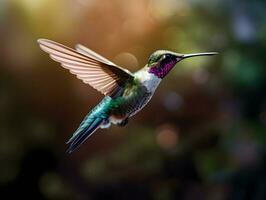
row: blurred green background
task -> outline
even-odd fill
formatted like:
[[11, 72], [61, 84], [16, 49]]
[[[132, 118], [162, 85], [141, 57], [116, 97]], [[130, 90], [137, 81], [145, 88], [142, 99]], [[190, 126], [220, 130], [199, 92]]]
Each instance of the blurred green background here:
[[[0, 57], [0, 179], [1, 199], [14, 199], [21, 198], [44, 199], [100, 200], [109, 199], [142, 199], [167, 200], [182, 199], [186, 200], [201, 199], [221, 200], [226, 199], [243, 200], [252, 199], [259, 200], [266, 199], [266, 91], [266, 55], [266, 2], [262, 0], [251, 1], [245, 0], [116, 0], [109, 1], [81, 0], [0, 0], [0, 36], [1, 40]], [[113, 126], [107, 130], [99, 130], [83, 145], [71, 155], [65, 153], [67, 140], [75, 130], [87, 112], [101, 100], [102, 95], [76, 78], [40, 50], [36, 42], [37, 38], [48, 38], [72, 47], [77, 43], [81, 43], [133, 72], [146, 64], [148, 56], [157, 49], [167, 49], [183, 53], [210, 51], [220, 51], [219, 56], [194, 58], [180, 62], [161, 84], [151, 102], [123, 128]]]

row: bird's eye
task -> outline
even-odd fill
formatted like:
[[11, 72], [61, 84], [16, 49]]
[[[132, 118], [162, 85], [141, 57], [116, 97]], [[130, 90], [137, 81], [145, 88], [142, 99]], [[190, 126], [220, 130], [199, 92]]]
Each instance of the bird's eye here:
[[170, 55], [168, 54], [164, 54], [162, 57], [162, 59], [165, 59], [170, 57]]

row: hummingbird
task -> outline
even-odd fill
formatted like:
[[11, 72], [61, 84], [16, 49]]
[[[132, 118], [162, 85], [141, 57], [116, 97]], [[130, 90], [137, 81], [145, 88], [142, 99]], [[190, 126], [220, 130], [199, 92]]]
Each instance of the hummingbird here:
[[141, 110], [151, 99], [160, 83], [164, 78], [179, 61], [196, 56], [209, 56], [219, 54], [216, 52], [196, 53], [188, 54], [182, 54], [166, 50], [158, 50], [151, 54], [146, 65], [139, 70], [133, 73], [126, 69], [115, 64], [106, 58], [86, 47], [80, 44], [76, 45], [75, 49], [70, 48], [56, 42], [46, 39], [38, 39], [38, 42], [42, 50], [49, 54], [50, 58], [60, 63], [62, 67], [67, 69], [79, 79], [81, 79], [84, 83], [89, 85], [104, 95], [104, 97], [101, 102], [92, 109], [85, 117], [77, 129], [66, 143], [70, 145], [69, 146], [66, 152], [71, 153], [87, 139], [99, 128], [107, 128], [112, 124], [114, 124], [122, 127], [127, 125], [129, 118], [133, 116]]

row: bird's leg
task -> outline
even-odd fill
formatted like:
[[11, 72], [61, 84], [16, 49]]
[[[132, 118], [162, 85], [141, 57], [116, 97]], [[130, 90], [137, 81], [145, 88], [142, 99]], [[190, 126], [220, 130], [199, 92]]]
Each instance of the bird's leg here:
[[129, 117], [125, 118], [124, 120], [117, 124], [118, 126], [123, 127], [128, 124], [128, 120], [129, 122], [128, 118]]

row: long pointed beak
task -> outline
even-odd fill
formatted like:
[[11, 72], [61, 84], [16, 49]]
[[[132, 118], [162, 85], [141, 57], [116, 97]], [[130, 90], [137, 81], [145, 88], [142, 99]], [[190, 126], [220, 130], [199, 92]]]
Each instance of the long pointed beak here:
[[203, 53], [199, 53], [185, 54], [181, 57], [184, 58], [182, 59], [187, 58], [198, 56], [210, 56], [220, 54], [217, 52], [205, 52]]

